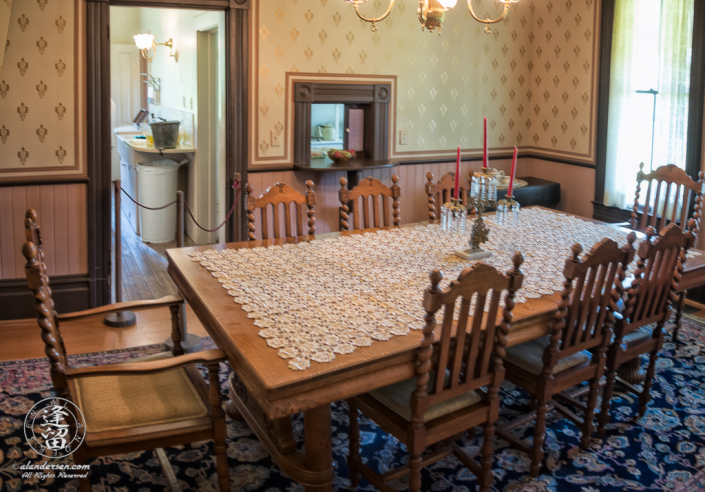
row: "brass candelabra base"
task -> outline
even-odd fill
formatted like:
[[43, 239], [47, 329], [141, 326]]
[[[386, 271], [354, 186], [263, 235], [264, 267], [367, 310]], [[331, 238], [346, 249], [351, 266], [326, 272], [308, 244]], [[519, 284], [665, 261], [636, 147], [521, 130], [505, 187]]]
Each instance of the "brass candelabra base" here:
[[463, 250], [459, 250], [454, 253], [465, 260], [476, 260], [486, 258], [493, 256], [493, 252], [482, 249], [480, 245], [488, 240], [490, 230], [483, 218], [483, 214], [486, 206], [495, 206], [496, 202], [492, 199], [491, 201], [472, 198], [469, 199], [469, 205], [475, 208], [477, 212], [477, 216], [472, 227], [471, 231], [470, 248]]

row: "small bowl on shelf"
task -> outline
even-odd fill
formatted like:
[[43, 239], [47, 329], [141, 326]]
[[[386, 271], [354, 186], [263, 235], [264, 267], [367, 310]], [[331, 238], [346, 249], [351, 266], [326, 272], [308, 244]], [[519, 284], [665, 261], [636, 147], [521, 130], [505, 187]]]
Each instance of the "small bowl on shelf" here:
[[327, 153], [328, 157], [335, 163], [346, 163], [351, 159], [355, 157], [355, 151], [353, 150], [348, 151], [340, 149], [330, 149]]

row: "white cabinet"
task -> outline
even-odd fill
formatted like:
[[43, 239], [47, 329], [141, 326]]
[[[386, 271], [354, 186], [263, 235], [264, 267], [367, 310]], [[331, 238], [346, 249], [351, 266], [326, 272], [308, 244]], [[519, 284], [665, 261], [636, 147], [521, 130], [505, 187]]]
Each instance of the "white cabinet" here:
[[[146, 140], [135, 140], [134, 135], [122, 135], [118, 134], [116, 139], [118, 152], [120, 156], [120, 164], [121, 186], [136, 201], [140, 201], [137, 169], [136, 165], [144, 162], [160, 160], [165, 158], [180, 162], [186, 159], [189, 163], [193, 163], [193, 158], [196, 148], [180, 145], [175, 149], [168, 149], [163, 151], [163, 158], [154, 147], [146, 147]], [[140, 234], [140, 218], [139, 207], [123, 195], [122, 208], [128, 221], [138, 235]]]

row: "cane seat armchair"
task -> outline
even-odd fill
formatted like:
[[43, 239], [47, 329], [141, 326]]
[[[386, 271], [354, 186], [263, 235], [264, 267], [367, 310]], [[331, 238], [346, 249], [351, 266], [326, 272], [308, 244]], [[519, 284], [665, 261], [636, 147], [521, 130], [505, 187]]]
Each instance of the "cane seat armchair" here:
[[[184, 355], [181, 344], [180, 313], [183, 300], [180, 296], [168, 296], [158, 300], [126, 302], [75, 313], [59, 314], [55, 311], [44, 260], [40, 230], [35, 210], [28, 210], [25, 220], [26, 241], [22, 248], [28, 285], [33, 294], [38, 321], [49, 362], [52, 383], [58, 396], [78, 406], [85, 418], [85, 427], [81, 430], [75, 422], [68, 422], [83, 436], [83, 441], [73, 452], [74, 462], [85, 465], [90, 458], [154, 449], [163, 466], [169, 466], [161, 448], [205, 440], [213, 440], [219, 491], [230, 491], [230, 484], [225, 442], [226, 436], [225, 416], [221, 404], [219, 373], [220, 363], [226, 360], [222, 350], [211, 350]], [[124, 363], [75, 368], [70, 367], [59, 324], [96, 317], [96, 329], [103, 327], [101, 316], [107, 313], [129, 310], [136, 311], [157, 307], [167, 308], [171, 311], [173, 351]], [[196, 367], [196, 363], [206, 365], [208, 370], [208, 385]], [[80, 483], [81, 492], [92, 491], [89, 478], [81, 478]], [[165, 475], [172, 475], [171, 470], [165, 470]]]

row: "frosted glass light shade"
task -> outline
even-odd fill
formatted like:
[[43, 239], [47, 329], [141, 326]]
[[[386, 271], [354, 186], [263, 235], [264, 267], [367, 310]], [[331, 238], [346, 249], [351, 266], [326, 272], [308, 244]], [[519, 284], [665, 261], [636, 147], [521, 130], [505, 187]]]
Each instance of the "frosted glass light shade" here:
[[153, 44], [154, 44], [155, 36], [151, 34], [140, 34], [133, 36], [136, 45], [138, 49], [145, 50], [152, 48]]
[[457, 2], [457, 0], [439, 0], [440, 3], [444, 8], [449, 10], [456, 6]]

